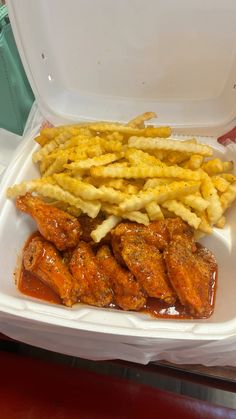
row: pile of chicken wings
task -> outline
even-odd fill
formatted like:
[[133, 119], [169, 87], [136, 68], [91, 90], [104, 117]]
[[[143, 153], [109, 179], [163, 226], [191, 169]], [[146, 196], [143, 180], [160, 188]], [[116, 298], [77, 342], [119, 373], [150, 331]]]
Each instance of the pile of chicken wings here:
[[211, 291], [212, 274], [216, 267], [216, 262], [212, 253], [195, 242], [192, 230], [187, 223], [178, 218], [168, 218], [164, 220], [152, 222], [147, 226], [133, 222], [122, 222], [107, 235], [98, 245], [92, 241], [90, 234], [95, 227], [102, 222], [104, 216], [100, 215], [94, 220], [84, 215], [77, 218], [45, 202], [39, 198], [28, 193], [17, 198], [16, 203], [17, 209], [30, 215], [36, 222], [39, 233], [28, 241], [23, 251], [23, 268], [31, 272], [56, 292], [67, 307], [79, 302], [100, 307], [108, 307], [112, 305], [123, 310], [142, 310], [145, 306], [149, 297], [160, 299], [167, 304], [171, 305], [178, 301], [192, 313], [203, 317], [207, 315], [210, 309], [212, 296]]

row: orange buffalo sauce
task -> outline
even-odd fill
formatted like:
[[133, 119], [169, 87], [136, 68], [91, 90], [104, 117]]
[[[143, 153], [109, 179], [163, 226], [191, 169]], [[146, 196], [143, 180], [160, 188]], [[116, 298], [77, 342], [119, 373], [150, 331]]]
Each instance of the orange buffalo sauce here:
[[22, 265], [18, 283], [18, 287], [19, 291], [26, 295], [33, 297], [50, 302], [50, 303], [61, 304], [61, 300], [59, 296], [50, 288], [46, 285], [39, 279], [33, 274], [30, 272], [25, 270], [23, 266]]

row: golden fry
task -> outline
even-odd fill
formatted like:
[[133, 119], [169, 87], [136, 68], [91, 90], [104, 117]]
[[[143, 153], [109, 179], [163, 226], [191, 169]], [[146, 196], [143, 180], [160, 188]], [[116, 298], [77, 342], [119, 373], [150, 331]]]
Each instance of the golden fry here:
[[205, 156], [212, 156], [213, 152], [212, 148], [206, 145], [200, 144], [191, 143], [187, 143], [182, 141], [170, 139], [166, 139], [164, 140], [160, 138], [147, 138], [131, 136], [128, 142], [129, 147], [144, 150], [151, 150], [155, 149], [156, 150], [160, 149], [161, 150], [180, 151], [186, 153], [192, 153], [199, 154]]
[[168, 209], [168, 210], [173, 212], [178, 216], [188, 223], [188, 224], [196, 229], [198, 228], [201, 222], [201, 220], [196, 214], [192, 212], [183, 204], [182, 203], [175, 200], [168, 200], [162, 204], [163, 207]]
[[97, 177], [126, 178], [126, 179], [135, 178], [133, 179], [142, 178], [167, 177], [180, 178], [178, 179], [201, 180], [202, 176], [201, 172], [193, 171], [176, 166], [168, 166], [164, 165], [155, 167], [149, 166], [129, 167], [125, 168], [119, 167], [108, 167], [104, 166], [98, 167], [92, 167], [90, 170], [91, 176]]
[[137, 116], [133, 119], [129, 121], [127, 125], [134, 128], [144, 128], [144, 122], [151, 119], [156, 118], [157, 116], [155, 112], [146, 112], [142, 114]]
[[136, 196], [132, 196], [123, 201], [119, 206], [122, 211], [132, 211], [139, 210], [146, 206], [150, 202], [154, 201], [159, 204], [163, 204], [167, 200], [174, 199], [180, 196], [185, 195], [196, 192], [200, 186], [200, 182], [187, 182], [182, 181], [178, 182], [174, 182], [168, 185], [165, 185], [144, 191], [139, 192]]

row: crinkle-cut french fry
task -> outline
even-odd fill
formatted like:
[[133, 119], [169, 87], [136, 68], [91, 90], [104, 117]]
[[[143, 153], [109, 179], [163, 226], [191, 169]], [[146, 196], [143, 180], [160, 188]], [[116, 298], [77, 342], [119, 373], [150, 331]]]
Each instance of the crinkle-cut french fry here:
[[223, 178], [229, 182], [232, 183], [236, 181], [236, 176], [234, 174], [226, 173], [222, 173], [221, 176]]
[[100, 140], [100, 144], [104, 151], [105, 152], [113, 152], [111, 153], [121, 152], [123, 147], [123, 145], [120, 141], [116, 140], [108, 140], [101, 138]]
[[209, 223], [208, 221], [208, 217], [207, 216], [206, 211], [204, 211], [200, 212], [196, 211], [197, 216], [201, 219], [201, 223], [199, 225], [198, 230], [202, 232], [207, 234], [211, 234], [212, 232], [212, 228]]
[[6, 194], [8, 198], [16, 198], [17, 196], [24, 195], [29, 192], [33, 192], [37, 186], [40, 181], [41, 183], [41, 179], [33, 179], [35, 180], [25, 181], [19, 184], [16, 184], [8, 188]]
[[[83, 160], [87, 158], [88, 157], [87, 150], [89, 149], [84, 149], [79, 147], [75, 147], [68, 150], [68, 152], [63, 150], [68, 157], [68, 160], [74, 161], [79, 160]], [[64, 155], [63, 151], [61, 154], [62, 155]], [[60, 151], [62, 151], [61, 149]], [[69, 151], [70, 150], [72, 151]]]
[[120, 161], [120, 162], [109, 164], [105, 167], [112, 168], [124, 168], [128, 167], [128, 162], [126, 161]]
[[202, 173], [197, 171], [191, 171], [188, 169], [184, 169], [180, 167], [176, 166], [167, 166], [166, 165], [153, 167], [151, 166], [127, 167], [128, 168], [116, 167], [104, 167], [106, 166], [99, 167], [91, 167], [90, 172], [91, 176], [98, 177], [124, 178], [128, 179], [132, 178], [136, 179], [139, 178], [170, 177], [182, 179], [199, 180], [202, 178]]
[[202, 169], [210, 176], [222, 173], [223, 172], [224, 172], [223, 166], [223, 162], [218, 158], [216, 158], [211, 160], [210, 160], [202, 164]]
[[47, 155], [57, 148], [59, 144], [61, 144], [65, 142], [69, 137], [70, 139], [71, 134], [67, 132], [63, 132], [60, 134], [53, 140], [48, 143], [38, 151], [33, 153], [32, 159], [34, 163], [36, 163], [40, 161]]
[[220, 228], [220, 229], [224, 228], [226, 221], [226, 220], [225, 216], [222, 216], [217, 222], [215, 225], [215, 227]]
[[153, 202], [148, 203], [145, 207], [146, 213], [147, 211], [148, 216], [151, 221], [164, 219], [164, 217], [162, 211], [160, 207], [157, 203], [153, 201]]
[[40, 174], [43, 175], [47, 169], [54, 161], [55, 160], [54, 157], [50, 156], [47, 156], [47, 157], [43, 159], [43, 160], [39, 162], [39, 166]]
[[206, 172], [211, 176], [223, 173], [232, 171], [234, 167], [233, 161], [223, 161], [218, 158], [216, 158], [208, 161], [202, 164], [202, 169]]
[[118, 141], [122, 143], [124, 138], [124, 137], [121, 133], [117, 132], [112, 132], [114, 133], [107, 134], [106, 139], [110, 141]]
[[225, 179], [221, 176], [217, 175], [219, 176], [213, 176], [211, 179], [215, 188], [221, 193], [225, 192], [228, 188], [230, 186], [230, 182]]
[[67, 156], [63, 156], [58, 157], [47, 169], [44, 174], [44, 176], [49, 176], [55, 173], [58, 173], [64, 170], [63, 166], [64, 166], [67, 161]]
[[[85, 184], [90, 184], [96, 187], [99, 187], [101, 186], [111, 179], [108, 178], [106, 179], [100, 178], [95, 178], [91, 176], [89, 176], [85, 175], [87, 176], [82, 176], [83, 178], [83, 182], [87, 183]], [[76, 174], [72, 172], [72, 175], [75, 179], [77, 175], [77, 171]], [[81, 177], [80, 178], [81, 180]]]
[[109, 153], [98, 157], [91, 158], [85, 159], [87, 160], [82, 160], [68, 164], [65, 165], [65, 168], [67, 168], [71, 170], [84, 169], [88, 169], [92, 167], [101, 166], [105, 165], [112, 162], [120, 159], [120, 154]]
[[196, 192], [199, 189], [201, 183], [192, 181], [187, 182], [181, 181], [179, 182], [173, 182], [168, 185], [164, 185], [157, 187], [153, 189], [149, 189], [146, 191], [140, 191], [136, 196], [132, 196], [123, 201], [119, 206], [122, 211], [132, 211], [139, 210], [143, 208], [150, 202], [154, 201], [159, 204], [161, 204], [167, 200], [174, 199], [183, 195]]
[[104, 203], [103, 205], [102, 203], [102, 210], [107, 213], [122, 217], [124, 219], [128, 219], [131, 221], [133, 221], [142, 224], [147, 225], [149, 224], [149, 220], [148, 215], [139, 211], [129, 211], [131, 212], [121, 211], [121, 210], [118, 206]]
[[72, 177], [65, 174], [55, 174], [53, 177], [59, 185], [61, 187], [74, 195], [78, 197], [80, 197], [85, 200], [97, 200], [101, 198], [102, 196], [102, 192], [94, 186], [80, 180]]
[[90, 125], [90, 123], [84, 122], [80, 122], [82, 123], [67, 125], [63, 125], [55, 127], [46, 127], [42, 129], [41, 128], [40, 134], [52, 140], [56, 137], [62, 133], [67, 132], [72, 136], [79, 135], [77, 134], [87, 132]]
[[218, 158], [216, 158], [211, 160], [210, 160], [202, 164], [202, 169], [206, 172], [211, 176], [223, 173], [224, 172], [229, 172], [233, 170], [233, 162], [231, 161], [226, 161], [224, 162]]
[[39, 182], [34, 191], [37, 192], [44, 196], [63, 201], [82, 210], [82, 212], [86, 213], [89, 217], [94, 218], [98, 215], [99, 211], [100, 211], [101, 205], [98, 201], [85, 201], [78, 197], [76, 197], [69, 192], [65, 191], [58, 185], [53, 185], [49, 183], [41, 183]]
[[168, 209], [168, 210], [173, 212], [178, 216], [188, 223], [190, 226], [195, 228], [196, 229], [198, 228], [201, 222], [201, 220], [196, 214], [192, 212], [182, 203], [175, 200], [168, 200], [162, 204], [163, 207]]
[[[81, 150], [77, 147], [73, 147], [73, 148], [65, 150], [59, 150], [51, 153], [42, 160], [39, 164], [40, 169], [40, 173], [45, 175], [48, 169], [49, 169], [51, 165], [53, 170], [54, 168], [53, 164], [58, 158], [59, 160], [60, 161], [64, 161], [64, 164], [67, 163], [67, 160], [74, 161], [87, 158], [87, 154], [85, 150]], [[62, 167], [62, 172], [64, 169], [62, 165]], [[54, 164], [58, 167], [57, 163]], [[49, 173], [54, 171], [51, 172], [51, 168]]]
[[63, 126], [60, 126], [56, 127], [46, 127], [41, 129], [40, 131], [40, 135], [47, 138], [51, 141], [52, 140], [62, 132], [64, 131], [64, 127]]
[[225, 192], [221, 195], [220, 200], [222, 207], [224, 212], [228, 209], [236, 198], [236, 182], [235, 182], [231, 184]]
[[131, 221], [136, 222], [140, 224], [148, 225], [149, 224], [149, 220], [148, 215], [139, 211], [131, 211], [129, 212], [121, 212], [121, 217], [125, 219], [127, 219]]
[[137, 116], [131, 120], [129, 121], [127, 125], [134, 128], [144, 128], [144, 122], [151, 119], [156, 118], [157, 116], [155, 112], [146, 112]]
[[131, 165], [136, 166], [140, 164], [141, 165], [148, 165], [152, 166], [159, 165], [163, 165], [163, 164], [160, 160], [153, 156], [148, 153], [144, 152], [141, 150], [140, 150], [129, 148], [125, 153], [125, 157], [129, 162]]
[[79, 136], [71, 137], [64, 143], [59, 145], [58, 148], [59, 149], [68, 149], [74, 147], [80, 147], [86, 148], [92, 145], [99, 144], [100, 144], [100, 138], [90, 136], [81, 135], [77, 135]]
[[207, 209], [206, 209], [209, 221], [210, 224], [213, 225], [217, 222], [222, 215], [223, 212], [221, 203], [218, 195], [216, 190], [210, 177], [206, 174], [206, 175], [203, 181], [202, 180], [201, 190], [203, 198], [209, 202]]
[[213, 152], [212, 148], [206, 145], [200, 144], [187, 143], [182, 141], [171, 139], [166, 139], [164, 140], [160, 138], [147, 138], [131, 136], [128, 141], [128, 147], [136, 148], [144, 150], [148, 150], [157, 149], [175, 151], [179, 151], [187, 153], [192, 153], [199, 154], [205, 156], [212, 156]]
[[100, 194], [101, 192], [100, 199], [102, 201], [108, 202], [113, 204], [117, 204], [123, 201], [127, 196], [127, 194], [112, 188], [104, 186], [102, 186], [99, 188]]
[[[92, 178], [91, 176], [91, 183], [93, 184], [95, 180], [95, 186], [104, 186], [118, 190], [127, 194], [134, 194], [138, 193], [142, 185], [129, 183], [130, 182], [123, 180], [125, 179], [118, 179], [108, 178], [106, 179], [102, 178], [102, 184], [100, 178]], [[97, 183], [96, 181], [97, 179], [98, 181]]]
[[234, 169], [234, 165], [233, 161], [224, 161], [223, 164], [223, 172], [229, 172], [233, 170]]
[[209, 206], [209, 202], [196, 194], [190, 194], [179, 199], [184, 203], [184, 204], [198, 211], [203, 211]]
[[88, 214], [91, 218], [95, 218], [98, 214], [102, 205], [97, 201], [84, 201], [68, 192], [63, 190], [62, 188], [55, 184], [53, 178], [46, 178], [44, 179], [37, 179], [32, 181], [24, 182], [18, 185], [15, 185], [7, 189], [7, 196], [10, 198], [15, 198], [16, 196], [23, 195], [28, 192], [36, 192], [41, 195], [55, 200], [59, 200], [77, 208], [81, 209], [84, 213]]
[[97, 243], [101, 241], [101, 239], [105, 237], [121, 220], [121, 218], [114, 215], [111, 215], [99, 225], [98, 226], [96, 229], [91, 232], [91, 238]]
[[50, 140], [46, 137], [42, 135], [38, 135], [38, 136], [34, 138], [34, 141], [38, 143], [41, 147], [45, 146]]
[[187, 169], [194, 170], [196, 170], [200, 168], [204, 160], [204, 157], [202, 155], [194, 154], [190, 156], [189, 160], [188, 160], [181, 165], [183, 167]]
[[87, 155], [89, 158], [98, 157], [103, 155], [103, 149], [101, 145], [99, 144], [96, 144], [89, 146], [86, 150]]
[[116, 131], [122, 134], [124, 134], [140, 136], [157, 137], [161, 137], [165, 138], [170, 136], [171, 134], [171, 128], [169, 127], [147, 127], [142, 129], [134, 128], [130, 127], [126, 125], [122, 125], [105, 123], [98, 123], [90, 126], [90, 130], [92, 130], [98, 132], [109, 132]]
[[158, 186], [165, 185], [173, 182], [173, 179], [165, 178], [151, 178], [146, 181], [143, 187], [143, 191], [144, 190], [152, 189]]
[[190, 154], [182, 152], [176, 151], [169, 151], [164, 160], [166, 164], [179, 164], [188, 159], [189, 155]]
[[[103, 179], [103, 182], [102, 182], [104, 186], [119, 190], [124, 190], [124, 188], [129, 184], [123, 179], [113, 179], [107, 178], [109, 179]], [[100, 185], [98, 186], [101, 186], [101, 182]]]

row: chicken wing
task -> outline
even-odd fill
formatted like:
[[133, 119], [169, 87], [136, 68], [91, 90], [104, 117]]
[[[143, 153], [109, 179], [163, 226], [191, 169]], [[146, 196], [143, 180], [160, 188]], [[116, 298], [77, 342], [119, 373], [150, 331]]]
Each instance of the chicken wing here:
[[155, 246], [157, 249], [162, 250], [167, 246], [169, 237], [167, 228], [165, 223], [161, 222], [153, 222], [148, 225], [150, 226], [144, 226], [144, 225], [132, 222], [124, 222], [119, 224], [116, 228], [112, 230], [111, 234], [112, 240], [112, 246], [113, 252], [117, 260], [121, 265], [125, 266], [125, 263], [122, 257], [121, 252], [121, 238], [125, 235], [132, 234], [137, 236], [148, 244]]
[[164, 222], [167, 228], [169, 237], [168, 242], [173, 241], [171, 240], [179, 241], [194, 252], [196, 251], [196, 246], [193, 233], [193, 229], [184, 221], [181, 218], [177, 217], [175, 218], [168, 218], [164, 220]]
[[213, 277], [212, 273], [215, 271], [217, 265], [213, 255], [208, 250], [208, 254], [203, 257], [203, 251], [198, 247], [194, 254], [190, 247], [186, 247], [185, 243], [178, 240], [172, 240], [165, 251], [164, 256], [170, 281], [181, 303], [189, 308], [190, 312], [204, 316], [209, 316], [212, 310], [211, 298], [212, 298], [211, 292], [212, 290], [211, 282]]
[[109, 276], [112, 287], [114, 294], [114, 303], [124, 310], [139, 310], [144, 306], [146, 302], [146, 298], [139, 284], [134, 277], [132, 273], [125, 269], [120, 266], [112, 254], [109, 247], [104, 245], [98, 251], [96, 255], [105, 273]]
[[27, 193], [26, 195], [18, 197], [16, 201], [16, 207], [20, 210], [32, 216], [37, 223], [38, 229], [44, 238], [54, 244], [58, 250], [64, 250], [75, 247], [78, 243], [80, 239], [81, 230], [79, 221], [74, 217], [67, 213], [55, 207], [45, 203], [42, 200]]
[[156, 247], [148, 244], [138, 236], [133, 234], [129, 234], [122, 236], [121, 241], [122, 250], [121, 251], [122, 256], [127, 266], [137, 279], [143, 289], [150, 297], [154, 297], [162, 299], [170, 304], [175, 301], [174, 293], [169, 285], [167, 276], [165, 272], [165, 266], [162, 255]]
[[81, 241], [73, 253], [69, 264], [69, 268], [77, 284], [77, 294], [80, 301], [91, 305], [103, 307], [107, 306], [113, 301], [113, 293], [110, 284], [109, 278], [102, 269], [92, 250], [90, 244]]
[[55, 291], [60, 297], [65, 305], [70, 306], [77, 301], [74, 284], [74, 280], [66, 266], [63, 263], [58, 251], [57, 251], [53, 245], [40, 236], [35, 236], [28, 244], [24, 250], [23, 255], [23, 263], [26, 270], [33, 273], [43, 282]]

